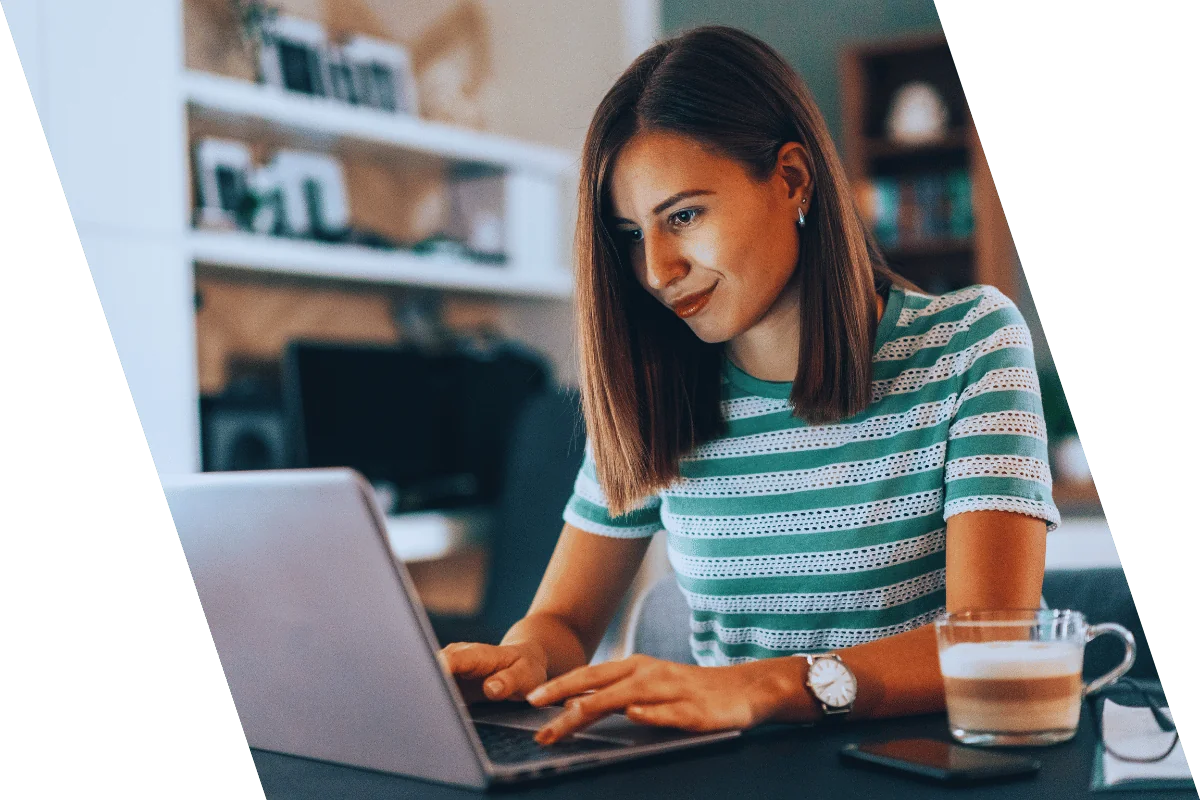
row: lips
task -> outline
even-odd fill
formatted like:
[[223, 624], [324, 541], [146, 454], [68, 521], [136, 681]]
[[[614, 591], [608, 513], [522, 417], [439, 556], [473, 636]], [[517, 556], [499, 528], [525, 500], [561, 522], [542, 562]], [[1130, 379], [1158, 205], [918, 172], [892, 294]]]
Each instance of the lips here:
[[688, 318], [697, 314], [708, 304], [716, 287], [715, 282], [714, 285], [705, 291], [685, 297], [675, 302], [672, 307], [677, 316], [683, 319]]

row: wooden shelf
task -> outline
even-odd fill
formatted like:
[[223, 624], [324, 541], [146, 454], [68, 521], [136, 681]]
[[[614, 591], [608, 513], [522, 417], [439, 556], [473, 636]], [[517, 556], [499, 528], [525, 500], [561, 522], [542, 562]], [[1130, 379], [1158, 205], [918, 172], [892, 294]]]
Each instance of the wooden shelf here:
[[553, 265], [487, 265], [445, 255], [418, 255], [402, 251], [378, 250], [360, 246], [341, 245], [236, 232], [192, 231], [188, 237], [191, 258], [196, 263], [280, 275], [419, 286], [513, 296], [568, 298], [572, 291], [572, 279], [566, 269]]
[[949, 151], [965, 151], [967, 147], [967, 138], [965, 130], [949, 131], [942, 139], [918, 144], [911, 144], [872, 138], [865, 139], [863, 144], [866, 155], [870, 158], [895, 158], [909, 156], [924, 156]]
[[313, 97], [268, 86], [191, 70], [183, 76], [184, 98], [192, 114], [230, 130], [231, 134], [249, 140], [269, 139], [304, 149], [330, 149], [336, 146], [373, 150], [382, 147], [414, 151], [444, 159], [559, 175], [576, 163], [577, 157], [568, 151], [528, 143], [501, 136], [425, 120], [416, 117], [353, 106], [327, 98]]
[[947, 238], [931, 239], [884, 248], [887, 257], [899, 259], [929, 257], [940, 257], [958, 255], [970, 257], [974, 251], [974, 241], [972, 237], [963, 237], [959, 238]]

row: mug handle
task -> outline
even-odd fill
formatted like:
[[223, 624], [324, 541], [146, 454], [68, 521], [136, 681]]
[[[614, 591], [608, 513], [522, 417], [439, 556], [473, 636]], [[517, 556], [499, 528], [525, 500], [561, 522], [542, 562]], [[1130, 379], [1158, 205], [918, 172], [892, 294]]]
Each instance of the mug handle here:
[[1121, 663], [1104, 675], [1092, 681], [1083, 690], [1084, 697], [1090, 695], [1114, 683], [1124, 675], [1133, 665], [1136, 655], [1136, 642], [1130, 631], [1121, 625], [1114, 623], [1103, 623], [1096, 625], [1092, 625], [1087, 627], [1085, 645], [1104, 634], [1113, 634], [1119, 636], [1125, 643], [1125, 654]]

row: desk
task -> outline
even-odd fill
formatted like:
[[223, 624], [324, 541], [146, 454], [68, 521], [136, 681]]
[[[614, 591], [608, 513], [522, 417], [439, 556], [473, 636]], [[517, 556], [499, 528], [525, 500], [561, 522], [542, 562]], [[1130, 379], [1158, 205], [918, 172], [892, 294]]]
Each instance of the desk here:
[[386, 529], [390, 547], [395, 558], [405, 564], [423, 602], [428, 610], [440, 614], [470, 616], [477, 613], [482, 602], [488, 567], [488, 541], [495, 523], [494, 512], [488, 509], [467, 508], [390, 515], [386, 517]]
[[[1093, 793], [1089, 791], [1095, 741], [1086, 705], [1079, 732], [1072, 742], [1033, 751], [1043, 766], [1035, 779], [968, 789], [943, 787], [841, 765], [836, 752], [845, 744], [864, 740], [923, 736], [949, 740], [944, 714], [895, 720], [855, 722], [836, 729], [786, 729], [747, 735], [739, 741], [562, 776], [549, 781], [492, 791], [499, 796], [519, 798], [568, 798], [572, 800], [638, 798], [693, 800], [735, 798], [817, 800], [828, 798], [924, 798], [929, 797], [986, 798], [1128, 800], [1198, 797], [1195, 791]], [[481, 793], [256, 750], [252, 754], [268, 800], [302, 800], [347, 797], [368, 800], [479, 798]]]
[[385, 522], [388, 539], [394, 556], [405, 563], [419, 563], [441, 559], [474, 545], [486, 543], [494, 523], [494, 513], [489, 510], [469, 508], [458, 510], [444, 510], [387, 515]]

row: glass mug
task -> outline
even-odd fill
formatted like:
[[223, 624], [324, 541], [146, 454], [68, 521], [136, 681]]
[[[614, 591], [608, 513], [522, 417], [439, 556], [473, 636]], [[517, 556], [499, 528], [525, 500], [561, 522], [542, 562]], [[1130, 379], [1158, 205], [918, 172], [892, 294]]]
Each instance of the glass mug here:
[[[950, 730], [955, 739], [966, 744], [996, 746], [1020, 746], [1053, 744], [1071, 739], [1076, 732], [1083, 698], [1115, 682], [1131, 668], [1136, 652], [1134, 637], [1125, 627], [1112, 623], [1089, 625], [1081, 612], [1068, 610], [1040, 609], [1032, 610], [941, 612], [934, 622], [938, 643], [939, 660], [944, 682]], [[1085, 644], [1108, 632], [1124, 639], [1126, 655], [1118, 666], [1084, 687], [1081, 674]]]

